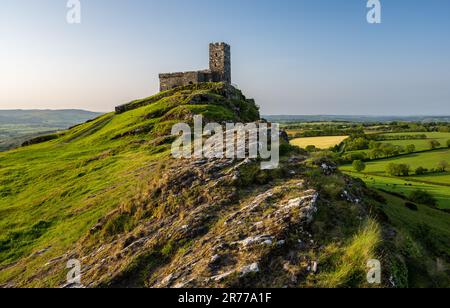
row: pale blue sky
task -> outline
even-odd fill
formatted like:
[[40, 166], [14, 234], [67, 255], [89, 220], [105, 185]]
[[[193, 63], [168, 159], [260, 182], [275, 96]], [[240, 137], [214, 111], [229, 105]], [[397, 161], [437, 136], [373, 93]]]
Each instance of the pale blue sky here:
[[232, 44], [233, 81], [250, 97], [255, 97], [264, 114], [371, 114], [375, 115], [450, 114], [450, 0], [382, 0], [382, 25], [369, 25], [366, 20], [366, 0], [226, 0], [82, 0], [82, 22], [79, 26], [66, 24], [67, 0], [1, 0], [0, 8], [0, 109], [23, 108], [80, 108], [98, 111], [111, 111], [115, 105], [156, 93], [158, 88], [157, 73], [164, 72], [208, 68], [208, 42], [223, 41]]

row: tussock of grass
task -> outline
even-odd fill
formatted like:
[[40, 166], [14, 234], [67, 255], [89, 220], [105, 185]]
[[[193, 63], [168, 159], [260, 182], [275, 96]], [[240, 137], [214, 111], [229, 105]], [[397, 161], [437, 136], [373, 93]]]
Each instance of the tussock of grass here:
[[317, 286], [328, 288], [336, 288], [345, 286], [358, 287], [363, 287], [367, 286], [366, 281], [367, 269], [367, 262], [372, 259], [377, 259], [376, 250], [381, 241], [381, 232], [380, 227], [376, 221], [369, 219], [361, 229], [351, 240], [347, 245], [339, 247], [335, 244], [331, 244], [327, 246], [321, 258], [319, 264], [324, 264], [324, 269], [316, 276], [317, 282]]

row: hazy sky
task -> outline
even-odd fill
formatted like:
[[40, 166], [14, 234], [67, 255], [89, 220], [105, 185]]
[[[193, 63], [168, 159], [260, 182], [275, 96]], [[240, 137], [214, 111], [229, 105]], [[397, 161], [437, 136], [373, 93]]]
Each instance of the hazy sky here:
[[264, 114], [371, 114], [375, 115], [450, 114], [450, 0], [382, 0], [382, 25], [371, 25], [366, 22], [367, 0], [222, 0], [82, 0], [82, 22], [78, 26], [66, 23], [67, 0], [1, 0], [0, 5], [0, 109], [50, 108], [54, 109], [79, 108], [97, 111], [111, 111], [115, 105], [156, 93], [158, 89], [158, 72], [165, 72], [204, 69], [208, 67], [208, 42], [225, 41], [232, 45], [233, 80], [248, 96], [256, 99]]

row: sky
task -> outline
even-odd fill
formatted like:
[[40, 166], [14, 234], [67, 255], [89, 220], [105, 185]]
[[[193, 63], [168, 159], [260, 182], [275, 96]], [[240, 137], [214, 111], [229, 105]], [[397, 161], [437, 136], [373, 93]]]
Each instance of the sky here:
[[232, 46], [232, 81], [249, 97], [254, 97], [264, 115], [294, 114], [379, 115], [450, 115], [450, 0], [380, 0], [382, 7], [382, 24], [368, 24], [367, 19], [367, 0], [146, 0], [81, 0], [81, 24], [69, 24], [66, 20], [68, 0], [1, 0], [0, 5], [0, 109], [82, 109], [105, 112], [113, 110], [114, 106], [157, 93], [159, 88], [158, 73], [204, 69], [208, 67], [208, 46], [209, 42], [224, 41]]

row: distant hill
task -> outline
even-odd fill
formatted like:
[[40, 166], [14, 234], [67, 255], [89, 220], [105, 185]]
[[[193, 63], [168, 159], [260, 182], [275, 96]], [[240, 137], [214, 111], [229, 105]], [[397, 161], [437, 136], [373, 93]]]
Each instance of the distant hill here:
[[0, 110], [0, 152], [20, 146], [25, 141], [40, 135], [54, 132], [71, 127], [71, 126], [82, 123], [101, 115], [100, 113], [91, 112], [82, 110]]
[[300, 122], [348, 122], [369, 123], [392, 122], [396, 121], [401, 122], [450, 122], [450, 116], [372, 116], [364, 115], [360, 116], [350, 115], [272, 115], [270, 116], [262, 116], [266, 119], [273, 122], [285, 123]]

